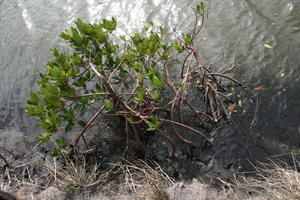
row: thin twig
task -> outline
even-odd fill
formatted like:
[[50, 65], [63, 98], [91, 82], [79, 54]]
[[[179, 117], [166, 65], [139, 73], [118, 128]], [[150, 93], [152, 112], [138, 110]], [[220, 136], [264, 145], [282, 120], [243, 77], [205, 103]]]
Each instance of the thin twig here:
[[209, 138], [204, 134], [197, 130], [189, 126], [182, 124], [178, 122], [162, 118], [159, 118], [159, 120], [164, 121], [170, 124], [174, 124], [182, 127], [198, 134], [205, 138], [209, 143], [211, 143]]
[[223, 74], [217, 73], [207, 73], [207, 75], [215, 76], [219, 76], [230, 80], [236, 83], [240, 86], [242, 86], [242, 83], [241, 83], [237, 80], [231, 77], [227, 76]]
[[90, 120], [85, 126], [76, 136], [73, 140], [72, 143], [74, 146], [78, 146], [77, 145], [79, 141], [80, 137], [84, 136], [83, 135], [93, 122], [103, 110], [104, 110], [105, 106], [102, 106], [97, 112]]
[[169, 143], [170, 143], [172, 147], [172, 151], [171, 156], [174, 156], [175, 155], [176, 147], [175, 142], [170, 138], [172, 137], [170, 137], [164, 133], [161, 129], [156, 129], [160, 135], [161, 134], [165, 139], [167, 139]]

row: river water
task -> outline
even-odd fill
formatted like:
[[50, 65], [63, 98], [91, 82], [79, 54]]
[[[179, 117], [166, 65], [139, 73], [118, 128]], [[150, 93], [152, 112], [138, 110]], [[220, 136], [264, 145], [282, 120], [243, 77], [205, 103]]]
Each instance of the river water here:
[[[234, 77], [244, 81], [249, 89], [262, 85], [266, 87], [254, 95], [256, 100], [256, 111], [246, 117], [237, 118], [237, 126], [224, 134], [224, 138], [218, 138], [224, 142], [215, 146], [223, 150], [217, 150], [216, 155], [229, 158], [222, 165], [230, 165], [230, 159], [241, 159], [243, 154], [232, 156], [240, 148], [245, 149], [236, 133], [246, 135], [250, 132], [269, 141], [267, 149], [282, 146], [281, 150], [275, 153], [287, 153], [298, 150], [300, 145], [300, 5], [300, 0], [211, 0], [208, 21], [198, 39], [198, 47], [205, 58], [212, 61], [217, 59], [223, 51], [225, 56], [219, 67], [220, 72], [233, 63], [237, 66], [234, 70]], [[19, 145], [16, 138], [31, 137], [39, 132], [32, 121], [24, 112], [24, 101], [27, 97], [29, 92], [36, 88], [34, 83], [37, 79], [39, 72], [43, 71], [47, 60], [51, 57], [49, 49], [55, 47], [62, 47], [66, 46], [58, 37], [61, 31], [71, 26], [76, 18], [80, 18], [85, 21], [96, 22], [104, 18], [116, 17], [118, 21], [117, 35], [130, 34], [143, 26], [146, 21], [150, 21], [163, 26], [169, 31], [176, 27], [178, 31], [184, 31], [192, 27], [194, 19], [192, 9], [199, 2], [194, 0], [67, 0], [0, 0], [0, 128], [0, 139], [7, 145], [13, 143]], [[251, 158], [258, 144], [254, 145], [248, 153]], [[234, 143], [234, 148], [226, 149]], [[270, 150], [264, 150], [267, 155]], [[231, 137], [228, 141], [225, 137]]]

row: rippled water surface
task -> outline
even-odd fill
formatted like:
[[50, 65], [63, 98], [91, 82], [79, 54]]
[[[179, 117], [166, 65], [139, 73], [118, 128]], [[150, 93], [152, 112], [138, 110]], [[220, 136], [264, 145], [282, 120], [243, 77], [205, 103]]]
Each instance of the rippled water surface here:
[[[262, 111], [257, 115], [260, 123], [258, 132], [269, 132], [281, 140], [292, 141], [290, 145], [299, 149], [300, 121], [300, 65], [300, 0], [211, 0], [208, 21], [198, 40], [198, 47], [207, 60], [217, 59], [221, 53], [225, 52], [225, 57], [220, 66], [220, 70], [225, 70], [228, 65], [233, 63], [237, 65], [234, 76], [241, 80], [245, 80], [249, 87], [265, 85], [266, 89], [262, 93], [260, 102]], [[0, 0], [0, 122], [0, 129], [5, 130], [10, 129], [28, 134], [36, 132], [32, 119], [27, 117], [24, 112], [24, 102], [29, 92], [36, 88], [34, 82], [50, 57], [50, 47], [64, 47], [64, 43], [58, 37], [61, 31], [71, 26], [76, 18], [80, 17], [85, 21], [95, 22], [113, 16], [117, 18], [118, 22], [117, 34], [121, 35], [131, 33], [141, 28], [146, 21], [152, 21], [156, 24], [165, 26], [168, 31], [176, 27], [178, 31], [185, 31], [193, 25], [193, 14], [191, 9], [199, 2], [192, 0], [77, 0]]]

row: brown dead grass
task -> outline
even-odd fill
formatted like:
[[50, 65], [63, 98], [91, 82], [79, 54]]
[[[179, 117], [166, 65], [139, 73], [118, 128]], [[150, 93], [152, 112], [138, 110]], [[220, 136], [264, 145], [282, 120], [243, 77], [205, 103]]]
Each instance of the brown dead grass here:
[[[91, 192], [93, 188], [108, 196], [121, 199], [133, 199], [156, 200], [170, 200], [168, 193], [166, 191], [167, 187], [174, 183], [174, 182], [161, 168], [158, 164], [152, 163], [156, 166], [151, 168], [148, 164], [141, 160], [135, 161], [134, 163], [124, 160], [118, 163], [113, 163], [110, 168], [105, 171], [98, 170], [99, 166], [90, 167], [86, 163], [84, 159], [80, 161], [74, 162], [68, 161], [65, 167], [63, 167], [56, 163], [55, 159], [50, 162], [46, 162], [46, 167], [53, 178], [56, 185], [59, 189], [73, 196], [74, 194], [83, 189], [87, 189]], [[109, 186], [110, 181], [120, 179], [119, 183], [112, 183], [113, 186]]]
[[161, 168], [158, 164], [153, 163], [157, 167], [152, 167], [143, 161], [139, 160], [134, 163], [124, 160], [125, 161], [116, 165], [122, 172], [124, 179], [122, 185], [128, 192], [127, 196], [123, 194], [118, 195], [121, 196], [125, 199], [135, 199], [156, 200], [171, 200], [166, 190], [168, 186], [174, 184], [174, 180], [167, 175]]
[[34, 196], [39, 192], [45, 189], [50, 185], [52, 180], [50, 175], [47, 173], [42, 174], [44, 175], [38, 176], [36, 175], [34, 170], [32, 166], [23, 164], [25, 165], [21, 165], [2, 169], [3, 171], [0, 175], [0, 190], [10, 193], [18, 197], [17, 199], [20, 200], [30, 200], [35, 199]]
[[[175, 185], [175, 181], [171, 178], [162, 170], [160, 166], [154, 163], [150, 165], [141, 160], [130, 162], [124, 159], [122, 162], [111, 164], [111, 168], [101, 172], [98, 165], [91, 167], [83, 160], [79, 162], [70, 162], [63, 167], [56, 163], [55, 159], [50, 162], [46, 162], [45, 166], [49, 171], [42, 177], [34, 176], [27, 165], [21, 169], [8, 169], [0, 175], [0, 189], [9, 192], [20, 191], [20, 188], [27, 188], [34, 187], [39, 189], [32, 190], [28, 199], [34, 199], [35, 194], [46, 188], [51, 184], [55, 183], [59, 189], [70, 194], [75, 192], [80, 189], [85, 188], [89, 189], [93, 188], [110, 199], [110, 198], [126, 200], [132, 199], [155, 200], [174, 200], [170, 196], [167, 191]], [[235, 182], [228, 183], [218, 179], [224, 186], [224, 198], [221, 195], [222, 187], [219, 191], [220, 198], [224, 199], [229, 190], [230, 189], [232, 199], [265, 200], [300, 200], [300, 174], [297, 170], [298, 162], [294, 159], [294, 166], [289, 166], [285, 163], [272, 161], [268, 164], [261, 164], [257, 171], [255, 176], [245, 176], [237, 178]], [[248, 198], [241, 197], [236, 192], [237, 190], [251, 192]], [[203, 192], [209, 194], [212, 188], [208, 185]], [[107, 186], [113, 181], [113, 188]], [[45, 180], [52, 181], [45, 184]], [[113, 191], [114, 187], [119, 187]], [[184, 186], [189, 187], [188, 183]]]
[[289, 166], [285, 163], [279, 162], [275, 162], [273, 161], [268, 164], [261, 164], [261, 167], [257, 168], [257, 176], [244, 178], [243, 177], [242, 181], [237, 181], [239, 187], [248, 190], [258, 195], [255, 199], [264, 200], [300, 200], [300, 174], [297, 170], [296, 166], [298, 161], [294, 160], [294, 167]]
[[103, 181], [104, 175], [100, 176], [98, 168], [99, 168], [99, 165], [89, 166], [86, 162], [84, 158], [74, 161], [65, 158], [65, 165], [61, 167], [60, 163], [57, 163], [54, 157], [51, 161], [47, 160], [45, 166], [53, 178], [53, 182], [57, 188], [64, 192], [68, 194], [72, 194], [81, 189], [91, 188], [98, 185]]

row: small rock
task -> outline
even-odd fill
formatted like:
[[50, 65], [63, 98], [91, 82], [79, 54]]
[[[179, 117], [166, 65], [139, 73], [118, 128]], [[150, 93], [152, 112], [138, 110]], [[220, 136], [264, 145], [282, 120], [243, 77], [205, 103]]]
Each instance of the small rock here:
[[28, 187], [23, 187], [19, 189], [18, 190], [15, 194], [16, 195], [18, 200], [20, 199], [21, 200], [34, 200], [35, 198], [34, 199], [35, 193], [36, 195], [39, 191], [39, 188], [35, 186], [26, 186]]
[[67, 199], [66, 194], [58, 189], [59, 188], [53, 187], [52, 186], [48, 188], [39, 194], [37, 199], [40, 200], [65, 200]]

